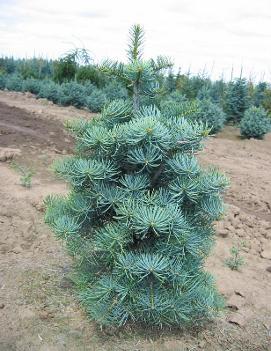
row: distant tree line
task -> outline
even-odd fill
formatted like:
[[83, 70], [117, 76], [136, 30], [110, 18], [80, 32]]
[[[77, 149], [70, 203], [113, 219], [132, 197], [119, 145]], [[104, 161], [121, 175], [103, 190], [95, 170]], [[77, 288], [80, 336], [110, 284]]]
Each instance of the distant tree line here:
[[[105, 104], [115, 99], [128, 99], [132, 97], [131, 83], [117, 75], [112, 76], [103, 66], [93, 62], [86, 49], [76, 49], [70, 51], [56, 60], [39, 58], [23, 59], [16, 59], [12, 57], [0, 57], [0, 89], [4, 89], [16, 91], [28, 91], [34, 94], [39, 98], [46, 98], [60, 105], [73, 105], [80, 108], [86, 108], [94, 112], [100, 112]], [[197, 107], [197, 112], [193, 113], [193, 118], [200, 119], [210, 125], [215, 133], [222, 129], [225, 123], [231, 123], [239, 125], [247, 110], [252, 108], [250, 115], [254, 113], [257, 117], [263, 113], [255, 112], [255, 108], [260, 108], [265, 116], [264, 122], [265, 126], [269, 124], [271, 111], [271, 84], [267, 82], [261, 82], [255, 83], [250, 80], [241, 77], [228, 82], [222, 79], [213, 80], [205, 74], [193, 75], [189, 73], [175, 72], [169, 64], [168, 69], [162, 72], [157, 71], [156, 78], [156, 92], [152, 95], [145, 94], [142, 98], [142, 104], [149, 105], [155, 105], [165, 110], [178, 113], [184, 103], [191, 102]], [[116, 66], [112, 63], [110, 70], [116, 71], [121, 68]], [[264, 130], [270, 131], [266, 126]]]

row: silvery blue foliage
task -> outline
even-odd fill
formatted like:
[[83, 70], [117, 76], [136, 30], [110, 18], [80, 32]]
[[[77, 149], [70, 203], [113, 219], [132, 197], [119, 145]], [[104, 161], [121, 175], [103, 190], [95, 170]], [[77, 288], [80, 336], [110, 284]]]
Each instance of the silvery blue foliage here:
[[[214, 239], [213, 222], [220, 219], [224, 210], [221, 194], [228, 185], [227, 178], [214, 169], [203, 169], [197, 160], [196, 153], [208, 135], [209, 129], [202, 121], [191, 122], [185, 115], [191, 112], [191, 104], [183, 105], [182, 115], [164, 113], [155, 106], [138, 106], [138, 96], [132, 100], [114, 100], [103, 107], [101, 114], [90, 120], [76, 121], [67, 125], [77, 140], [75, 155], [58, 161], [55, 165], [56, 174], [66, 180], [71, 187], [67, 196], [54, 195], [47, 198], [45, 219], [58, 237], [64, 240], [77, 265], [75, 277], [81, 299], [91, 318], [101, 325], [123, 325], [128, 322], [135, 322], [153, 326], [180, 326], [199, 323], [216, 315], [223, 305], [223, 301], [216, 289], [213, 277], [205, 271], [205, 260], [209, 253]], [[134, 26], [131, 31], [132, 36], [129, 48], [131, 61], [129, 66], [115, 72], [136, 75], [138, 62], [142, 55], [141, 45], [137, 42], [144, 38], [141, 26]], [[90, 109], [95, 99], [103, 100], [95, 90], [89, 97]], [[155, 81], [155, 72], [148, 66], [146, 75], [154, 74], [146, 79]], [[135, 88], [143, 87], [143, 83], [139, 81]]]
[[19, 92], [23, 91], [23, 79], [18, 75], [14, 74], [6, 77], [6, 82], [5, 84], [7, 89], [11, 91], [15, 91]]
[[244, 116], [241, 121], [240, 126], [240, 132], [243, 137], [248, 138], [253, 138], [262, 139], [266, 133], [270, 132], [271, 130], [271, 120], [270, 116], [268, 116], [267, 112], [261, 107], [251, 107], [245, 112]]
[[107, 98], [103, 91], [98, 89], [95, 89], [87, 98], [86, 96], [85, 104], [88, 109], [92, 112], [100, 112], [103, 107], [106, 103], [107, 102]]
[[222, 129], [224, 125], [226, 120], [226, 116], [222, 109], [218, 105], [214, 103], [209, 99], [204, 99], [206, 100], [199, 100], [197, 103], [197, 109], [195, 113], [193, 113], [193, 117], [197, 120], [199, 120], [207, 124], [207, 126], [211, 129], [211, 133], [216, 133]]

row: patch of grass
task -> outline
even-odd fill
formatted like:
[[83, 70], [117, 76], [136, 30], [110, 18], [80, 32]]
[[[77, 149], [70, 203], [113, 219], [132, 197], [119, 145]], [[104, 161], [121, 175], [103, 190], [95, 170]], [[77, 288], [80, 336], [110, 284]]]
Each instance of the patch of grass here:
[[238, 270], [245, 264], [244, 259], [241, 255], [240, 253], [241, 249], [241, 245], [234, 245], [230, 250], [230, 252], [231, 256], [225, 260], [225, 264], [232, 270]]
[[33, 170], [18, 164], [16, 162], [12, 162], [11, 165], [12, 168], [20, 174], [20, 184], [23, 186], [27, 188], [31, 188], [32, 184], [32, 178], [35, 173]]

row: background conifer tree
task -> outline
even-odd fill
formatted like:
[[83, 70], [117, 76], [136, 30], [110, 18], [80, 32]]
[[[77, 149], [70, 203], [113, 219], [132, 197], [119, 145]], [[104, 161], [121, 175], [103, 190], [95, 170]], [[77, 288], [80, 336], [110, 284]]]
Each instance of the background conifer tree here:
[[91, 318], [103, 325], [122, 325], [129, 321], [159, 326], [181, 326], [213, 317], [222, 306], [222, 300], [216, 289], [212, 276], [204, 270], [204, 261], [212, 246], [214, 234], [213, 221], [220, 219], [223, 212], [221, 193], [228, 184], [227, 179], [214, 169], [203, 170], [195, 157], [209, 131], [202, 122], [189, 123], [183, 110], [175, 115], [163, 114], [154, 106], [140, 108], [138, 98], [147, 88], [155, 86], [156, 71], [165, 64], [159, 60], [141, 61], [142, 28], [134, 26], [131, 31], [130, 43], [128, 52], [129, 64], [125, 65], [107, 62], [107, 70], [118, 74], [131, 82], [134, 95], [133, 103], [122, 100], [116, 100], [107, 105], [99, 116], [91, 120], [69, 123], [68, 127], [77, 139], [76, 154], [56, 163], [55, 168], [57, 174], [69, 182], [71, 189], [67, 196], [51, 196], [47, 198], [46, 222], [50, 225], [58, 237], [64, 239], [69, 250], [75, 257], [77, 264], [76, 282], [80, 291], [80, 296]]
[[243, 116], [245, 111], [249, 106], [248, 84], [246, 79], [240, 78], [234, 81], [230, 82], [228, 86], [225, 98], [225, 109], [227, 113], [228, 120], [235, 122], [239, 123]]
[[268, 115], [267, 111], [265, 110], [261, 107], [256, 107], [254, 106], [245, 111], [245, 112], [244, 116], [241, 121], [240, 126], [240, 134], [245, 138], [252, 138], [263, 139], [264, 135], [269, 132], [271, 131], [271, 119]]
[[254, 104], [254, 106], [258, 107], [262, 106], [265, 98], [265, 93], [268, 88], [267, 83], [265, 82], [259, 82], [256, 86], [254, 92], [253, 100]]
[[218, 132], [223, 128], [226, 118], [225, 114], [221, 108], [216, 104], [212, 102], [210, 98], [208, 99], [198, 100], [197, 103], [197, 108], [195, 112], [191, 117], [192, 119], [201, 120], [201, 121], [206, 123], [206, 124], [211, 130], [211, 134], [217, 133]]

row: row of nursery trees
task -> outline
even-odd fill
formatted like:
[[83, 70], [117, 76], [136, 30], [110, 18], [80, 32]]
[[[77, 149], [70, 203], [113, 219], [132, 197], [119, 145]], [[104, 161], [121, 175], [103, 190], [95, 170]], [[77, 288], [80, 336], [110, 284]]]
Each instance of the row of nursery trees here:
[[128, 50], [128, 62], [124, 64], [109, 60], [105, 61], [101, 68], [103, 72], [118, 79], [129, 87], [131, 99], [114, 100], [105, 106], [100, 114], [89, 120], [70, 122], [66, 125], [77, 141], [75, 155], [55, 163], [55, 172], [70, 184], [70, 192], [67, 196], [53, 195], [47, 198], [45, 219], [57, 236], [63, 240], [75, 260], [74, 280], [78, 289], [80, 298], [91, 318], [100, 324], [121, 326], [127, 323], [137, 323], [153, 326], [182, 326], [201, 323], [215, 316], [223, 306], [223, 300], [217, 291], [213, 277], [204, 270], [204, 263], [214, 242], [214, 231], [213, 222], [221, 218], [224, 210], [221, 194], [228, 185], [227, 178], [214, 169], [202, 169], [196, 157], [211, 130], [206, 123], [194, 119], [195, 105], [190, 102], [172, 105], [160, 109], [154, 104], [149, 104], [149, 98], [154, 100], [159, 92], [159, 78], [162, 72], [172, 66], [167, 58], [144, 60], [142, 54], [144, 34], [140, 26], [136, 25], [131, 28]]
[[[154, 105], [163, 111], [182, 109], [182, 105], [192, 101], [194, 108], [194, 117], [207, 123], [212, 129], [212, 134], [220, 131], [226, 123], [233, 123], [240, 126], [241, 135], [248, 138], [252, 137], [261, 138], [271, 129], [269, 114], [271, 114], [271, 86], [264, 81], [256, 84], [243, 78], [239, 78], [229, 82], [221, 80], [214, 81], [202, 75], [195, 76], [188, 74], [174, 73], [170, 64], [166, 71], [157, 72], [155, 79], [157, 87], [156, 96], [145, 95], [141, 97], [141, 102], [146, 105]], [[92, 62], [88, 53], [85, 49], [75, 49], [56, 61], [40, 59], [22, 59], [4, 58], [0, 59], [0, 89], [5, 89], [13, 91], [23, 91], [33, 93], [39, 98], [45, 98], [57, 104], [65, 106], [70, 105], [80, 108], [86, 108], [92, 112], [100, 112], [105, 105], [116, 99], [129, 99], [133, 93], [131, 87], [127, 81], [118, 75], [112, 76], [108, 75], [103, 65], [97, 65]]]

